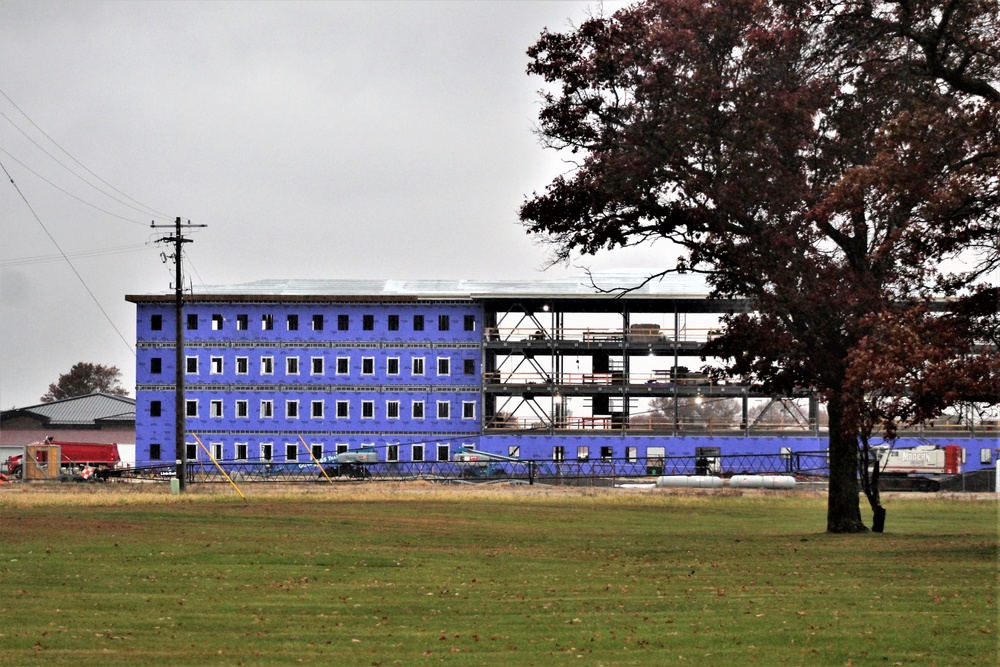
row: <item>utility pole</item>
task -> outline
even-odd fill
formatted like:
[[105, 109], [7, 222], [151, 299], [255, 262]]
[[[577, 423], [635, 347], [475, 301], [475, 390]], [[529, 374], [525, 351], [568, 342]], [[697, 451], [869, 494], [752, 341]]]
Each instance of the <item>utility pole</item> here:
[[151, 225], [153, 229], [174, 227], [174, 234], [157, 239], [158, 243], [171, 243], [175, 246], [171, 257], [175, 262], [175, 304], [175, 432], [176, 478], [179, 483], [179, 490], [183, 492], [186, 487], [186, 411], [184, 377], [185, 370], [184, 365], [183, 279], [182, 262], [182, 252], [183, 244], [193, 242], [184, 236], [181, 230], [207, 226], [191, 224], [190, 220], [183, 224], [181, 218], [177, 217], [173, 225], [157, 225], [154, 220]]

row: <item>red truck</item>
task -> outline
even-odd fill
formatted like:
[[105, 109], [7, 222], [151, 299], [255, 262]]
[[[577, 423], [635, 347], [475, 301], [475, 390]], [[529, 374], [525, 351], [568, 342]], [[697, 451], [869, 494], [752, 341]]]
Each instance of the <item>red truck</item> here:
[[[60, 479], [98, 479], [106, 480], [121, 461], [117, 444], [68, 442], [55, 440], [50, 438], [43, 443], [34, 443], [41, 445], [59, 445], [61, 453]], [[6, 464], [8, 477], [12, 479], [20, 478], [23, 468], [22, 461], [23, 455], [16, 455], [8, 458]], [[40, 465], [48, 462], [36, 458]]]

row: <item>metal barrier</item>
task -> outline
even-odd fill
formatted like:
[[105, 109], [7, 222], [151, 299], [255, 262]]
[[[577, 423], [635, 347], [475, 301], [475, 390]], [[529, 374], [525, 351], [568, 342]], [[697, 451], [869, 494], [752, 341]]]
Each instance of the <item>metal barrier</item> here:
[[[472, 463], [444, 461], [324, 464], [325, 476], [315, 464], [256, 461], [218, 461], [220, 465], [235, 482], [286, 483], [324, 483], [393, 482], [421, 480], [446, 483], [479, 483], [502, 482], [607, 486], [629, 481], [648, 481], [662, 475], [686, 475], [709, 474], [727, 476], [738, 474], [787, 474], [801, 476], [824, 476], [828, 474], [827, 452], [793, 452], [773, 455], [724, 455], [716, 457], [674, 456], [652, 459], [619, 459], [492, 461], [479, 461]], [[173, 464], [123, 469], [116, 478], [124, 481], [147, 482], [168, 482], [175, 474]], [[188, 461], [187, 472], [189, 483], [229, 483], [221, 471], [211, 462]]]

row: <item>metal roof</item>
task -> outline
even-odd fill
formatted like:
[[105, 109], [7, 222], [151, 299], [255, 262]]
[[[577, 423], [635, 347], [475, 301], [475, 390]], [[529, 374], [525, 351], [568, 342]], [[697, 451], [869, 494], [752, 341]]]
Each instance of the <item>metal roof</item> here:
[[[589, 275], [531, 280], [399, 280], [352, 279], [310, 280], [280, 279], [261, 280], [242, 284], [216, 285], [195, 287], [187, 299], [198, 300], [199, 296], [244, 298], [263, 297], [311, 297], [467, 299], [485, 299], [493, 297], [540, 297], [607, 298], [614, 295], [601, 291], [625, 288], [634, 288], [622, 298], [641, 298], [658, 297], [704, 299], [709, 295], [710, 287], [702, 274], [672, 274], [643, 283], [654, 271], [620, 271], [593, 272]], [[127, 296], [128, 301], [159, 300], [172, 292]]]
[[44, 420], [47, 424], [55, 426], [92, 425], [99, 421], [121, 421], [130, 422], [135, 420], [135, 400], [130, 397], [99, 393], [70, 398], [2, 412], [3, 418], [9, 418], [26, 413]]

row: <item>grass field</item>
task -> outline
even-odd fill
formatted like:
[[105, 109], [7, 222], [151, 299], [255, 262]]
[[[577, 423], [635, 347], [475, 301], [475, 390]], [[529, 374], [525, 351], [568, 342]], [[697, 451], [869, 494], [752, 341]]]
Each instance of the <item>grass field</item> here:
[[936, 497], [889, 497], [886, 533], [850, 536], [825, 535], [825, 497], [808, 494], [754, 494], [516, 488], [463, 489], [413, 486], [364, 485], [340, 489], [247, 490], [248, 502], [218, 487], [177, 496], [125, 486], [5, 487], [0, 495], [0, 663], [4, 665], [552, 665], [784, 665], [997, 665], [997, 501]]

